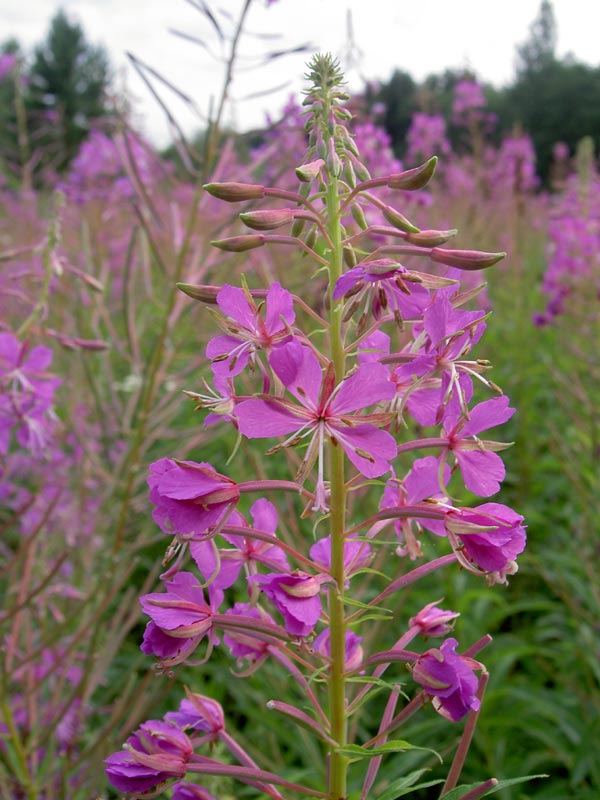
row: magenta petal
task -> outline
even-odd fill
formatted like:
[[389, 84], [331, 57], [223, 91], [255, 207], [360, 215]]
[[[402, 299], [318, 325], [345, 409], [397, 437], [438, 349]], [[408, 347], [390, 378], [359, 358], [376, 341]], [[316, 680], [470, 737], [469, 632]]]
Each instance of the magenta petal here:
[[480, 403], [470, 410], [469, 414], [470, 418], [461, 429], [461, 437], [476, 435], [482, 431], [502, 424], [512, 417], [516, 409], [509, 407], [509, 398], [504, 395]]
[[322, 370], [317, 358], [310, 349], [293, 340], [275, 350], [270, 356], [269, 363], [286, 388], [305, 406], [313, 410], [317, 409], [322, 379]]
[[290, 326], [295, 322], [295, 314], [292, 295], [287, 290], [283, 289], [278, 282], [274, 282], [270, 287], [267, 295], [266, 302], [265, 322], [267, 330], [271, 335], [285, 329], [281, 317]]
[[213, 338], [207, 343], [206, 354], [209, 359], [215, 359], [226, 354], [228, 358], [212, 362], [212, 369], [215, 374], [223, 378], [236, 376], [244, 370], [248, 362], [250, 354], [253, 349], [252, 343], [227, 335], [222, 335]]
[[[388, 433], [368, 424], [362, 424], [355, 427], [345, 426], [330, 426], [339, 442], [345, 451], [349, 459], [362, 475], [369, 478], [379, 477], [390, 469], [390, 462], [396, 457], [397, 447], [395, 439]], [[366, 452], [369, 457], [362, 456], [356, 450]]]
[[483, 452], [478, 450], [455, 450], [454, 454], [458, 462], [466, 488], [470, 491], [482, 497], [488, 497], [499, 491], [500, 483], [505, 478], [505, 469], [503, 461], [496, 453], [488, 451]]
[[[405, 479], [404, 484], [407, 494], [407, 504], [412, 505], [418, 503], [427, 498], [438, 496], [442, 493], [439, 480], [439, 460], [433, 456], [429, 456], [424, 458], [415, 460], [411, 470]], [[445, 484], [450, 479], [450, 470], [446, 465], [443, 472]]]
[[240, 432], [249, 438], [265, 438], [289, 434], [303, 427], [308, 420], [300, 413], [296, 412], [275, 398], [271, 398], [263, 400], [252, 398], [236, 405], [235, 412]]
[[375, 404], [382, 401], [394, 399], [395, 393], [395, 387], [389, 379], [388, 369], [379, 363], [368, 363], [360, 366], [356, 372], [342, 382], [339, 389], [329, 406], [329, 412], [335, 416], [340, 416]]
[[364, 363], [377, 362], [381, 357], [390, 354], [390, 346], [391, 340], [389, 336], [381, 331], [379, 329], [363, 340], [358, 350], [358, 361], [362, 364]]
[[365, 270], [361, 267], [355, 267], [342, 275], [336, 282], [333, 293], [333, 299], [336, 300], [341, 298], [355, 286], [359, 281], [365, 277]]
[[201, 637], [179, 638], [171, 636], [164, 632], [153, 622], [149, 621], [144, 632], [142, 644], [140, 646], [141, 651], [147, 655], [153, 655], [158, 659], [171, 661], [175, 659], [182, 661], [194, 650], [198, 642]]
[[170, 777], [169, 773], [162, 773], [150, 767], [140, 764], [134, 760], [131, 754], [126, 751], [121, 751], [111, 755], [105, 761], [107, 777], [114, 788], [121, 792], [143, 792], [153, 788]]
[[255, 314], [249, 303], [245, 292], [240, 288], [229, 285], [224, 285], [219, 292], [217, 296], [217, 302], [222, 312], [249, 330], [255, 330], [256, 321]]
[[167, 459], [170, 463], [162, 473], [159, 479], [155, 484], [162, 496], [175, 500], [188, 500], [197, 498], [221, 488], [228, 486], [230, 482], [222, 480], [222, 476], [215, 472], [209, 464], [186, 461], [178, 462]]
[[257, 530], [268, 533], [274, 534], [277, 528], [278, 522], [278, 515], [277, 510], [274, 504], [264, 498], [258, 498], [250, 508], [250, 512], [253, 522], [253, 527]]

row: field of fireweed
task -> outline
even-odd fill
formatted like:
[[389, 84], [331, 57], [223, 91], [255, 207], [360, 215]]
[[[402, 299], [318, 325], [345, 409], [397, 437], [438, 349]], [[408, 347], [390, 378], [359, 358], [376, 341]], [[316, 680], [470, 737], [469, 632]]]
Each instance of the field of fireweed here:
[[534, 150], [524, 134], [490, 145], [482, 90], [469, 80], [457, 85], [454, 110], [467, 146], [453, 153], [441, 117], [415, 114], [404, 164], [395, 159], [383, 128], [346, 94], [340, 68], [327, 56], [309, 63], [306, 93], [251, 146], [239, 148], [213, 128], [200, 167], [187, 150], [176, 167], [130, 129], [92, 133], [65, 174], [37, 190], [26, 175], [0, 185], [0, 511], [3, 585], [0, 737], [1, 798], [169, 797], [178, 800], [249, 797], [395, 800], [399, 798], [597, 798], [600, 772], [594, 745], [600, 739], [598, 544], [595, 538], [599, 448], [598, 281], [600, 270], [600, 184], [590, 148], [583, 142], [575, 162], [557, 145], [553, 187], [543, 191], [536, 180]]

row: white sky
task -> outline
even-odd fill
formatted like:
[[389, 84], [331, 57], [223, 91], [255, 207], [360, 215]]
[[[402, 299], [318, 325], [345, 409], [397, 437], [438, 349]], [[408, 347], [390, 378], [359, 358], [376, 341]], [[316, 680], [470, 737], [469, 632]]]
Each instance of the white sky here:
[[[242, 54], [260, 54], [266, 46], [278, 50], [310, 41], [314, 51], [331, 51], [343, 59], [347, 46], [346, 10], [351, 9], [355, 43], [361, 54], [360, 67], [348, 71], [350, 86], [361, 87], [360, 75], [370, 79], [388, 79], [395, 67], [410, 72], [417, 80], [448, 67], [470, 67], [483, 80], [499, 85], [509, 82], [514, 74], [515, 45], [527, 39], [530, 25], [538, 12], [541, 0], [365, 0], [280, 0], [268, 9], [263, 0], [254, 0], [246, 28], [253, 33], [281, 34], [281, 38], [266, 43], [249, 37], [242, 45]], [[169, 139], [163, 113], [127, 61], [125, 53], [129, 50], [194, 99], [199, 111], [207, 112], [211, 96], [219, 97], [223, 71], [204, 49], [169, 32], [170, 27], [204, 40], [215, 54], [223, 55], [216, 36], [205, 17], [184, 0], [57, 0], [0, 0], [0, 41], [14, 35], [28, 48], [43, 39], [50, 19], [61, 5], [84, 29], [89, 42], [105, 45], [118, 75], [117, 84], [133, 97], [138, 120], [151, 139], [162, 145]], [[232, 92], [234, 99], [227, 121], [242, 129], [263, 123], [265, 109], [277, 114], [290, 91], [301, 89], [306, 54], [283, 58], [257, 70], [238, 70]], [[557, 21], [559, 56], [571, 51], [577, 59], [597, 66], [599, 62], [600, 0], [552, 0]], [[188, 133], [202, 123], [167, 92], [164, 96], [174, 114]], [[235, 15], [242, 6], [242, 0], [206, 0], [213, 11], [221, 8]], [[288, 82], [292, 84], [272, 95], [243, 101], [243, 96]]]

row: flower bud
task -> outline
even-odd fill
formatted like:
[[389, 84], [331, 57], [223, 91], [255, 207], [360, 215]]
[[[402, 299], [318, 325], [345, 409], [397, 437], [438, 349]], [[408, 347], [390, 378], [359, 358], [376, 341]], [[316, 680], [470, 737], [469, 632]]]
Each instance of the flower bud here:
[[287, 224], [293, 220], [294, 214], [294, 209], [289, 209], [269, 209], [240, 213], [240, 218], [246, 226], [255, 230], [263, 231], [275, 229]]
[[408, 232], [407, 241], [412, 244], [424, 247], [437, 247], [452, 238], [457, 234], [457, 228], [445, 231], [431, 230], [423, 230], [416, 232]]
[[263, 198], [265, 193], [264, 187], [260, 185], [247, 184], [232, 182], [224, 183], [212, 183], [206, 184], [203, 188], [216, 198], [229, 202], [239, 202], [243, 201]]
[[426, 186], [432, 177], [435, 171], [438, 159], [435, 155], [426, 162], [418, 167], [399, 173], [388, 176], [387, 187], [394, 189], [399, 189], [411, 191], [420, 189]]
[[335, 150], [334, 140], [330, 138], [329, 143], [328, 152], [326, 160], [327, 169], [332, 177], [337, 178], [341, 177], [343, 169], [342, 161]]
[[325, 162], [321, 158], [314, 161], [297, 167], [295, 171], [299, 181], [307, 183], [312, 182], [318, 175]]
[[243, 252], [263, 246], [266, 237], [260, 233], [253, 235], [244, 235], [232, 237], [221, 240], [217, 240], [211, 241], [211, 245], [228, 252]]
[[435, 262], [460, 269], [467, 270], [478, 270], [487, 268], [492, 266], [501, 260], [506, 256], [506, 252], [496, 253], [489, 253], [477, 251], [465, 250], [452, 250], [440, 248], [433, 248], [430, 254], [431, 259]]
[[362, 208], [358, 205], [354, 204], [351, 208], [352, 217], [362, 230], [367, 230], [369, 226], [365, 216]]
[[405, 232], [415, 234], [419, 232], [419, 228], [412, 223], [402, 214], [391, 206], [386, 205], [382, 209], [383, 216], [385, 217], [386, 221], [394, 227]]
[[183, 283], [177, 283], [176, 285], [178, 289], [193, 299], [209, 304], [217, 305], [217, 295], [221, 287], [208, 285], [198, 285]]

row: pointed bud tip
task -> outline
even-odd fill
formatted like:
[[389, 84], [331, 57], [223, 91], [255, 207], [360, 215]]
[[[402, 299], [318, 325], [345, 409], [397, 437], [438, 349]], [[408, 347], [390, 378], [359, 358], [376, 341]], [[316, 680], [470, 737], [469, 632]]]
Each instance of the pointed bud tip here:
[[221, 288], [219, 287], [208, 285], [197, 285], [178, 282], [175, 286], [182, 292], [193, 299], [210, 304], [216, 304], [217, 295]]
[[261, 234], [251, 234], [232, 237], [220, 240], [214, 240], [210, 242], [211, 245], [227, 252], [243, 252], [257, 248], [262, 247], [265, 241], [265, 236]]
[[227, 182], [225, 183], [209, 183], [202, 186], [208, 193], [217, 198], [229, 202], [240, 202], [248, 200], [264, 198], [265, 188], [260, 185], [247, 184], [234, 182]]

